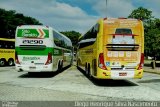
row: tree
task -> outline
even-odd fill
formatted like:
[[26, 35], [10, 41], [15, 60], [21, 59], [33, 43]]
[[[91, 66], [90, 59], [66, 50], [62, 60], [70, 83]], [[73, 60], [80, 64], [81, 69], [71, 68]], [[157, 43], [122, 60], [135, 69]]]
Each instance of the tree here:
[[152, 11], [149, 10], [145, 8], [142, 7], [138, 7], [140, 8], [133, 10], [131, 14], [127, 17], [132, 18], [141, 19], [143, 21], [145, 30], [145, 55], [150, 56], [156, 56], [157, 51], [159, 50], [158, 46], [160, 46], [157, 44], [160, 44], [159, 39], [160, 41], [160, 34], [159, 36], [160, 31], [160, 27], [159, 29], [160, 23], [160, 19], [153, 18], [155, 17], [153, 16], [152, 15]]
[[15, 31], [17, 26], [20, 25], [32, 24], [37, 25], [42, 25], [42, 23], [41, 23], [37, 20], [31, 17], [25, 16], [24, 15], [20, 13], [16, 13], [16, 11], [15, 10], [11, 10], [7, 11], [4, 9], [0, 9], [0, 30], [1, 28], [0, 33], [0, 37], [9, 38], [14, 38], [15, 36]]
[[139, 8], [132, 11], [132, 13], [127, 17], [132, 18], [134, 18], [139, 19], [143, 21], [147, 21], [153, 18], [152, 13], [153, 12], [145, 8], [141, 7], [139, 7]]
[[129, 16], [127, 17], [129, 18], [133, 18], [142, 20], [145, 28], [145, 34], [148, 30], [149, 28], [150, 30], [151, 25], [150, 27], [153, 18], [154, 18], [152, 15], [152, 11], [149, 10], [145, 8], [141, 7], [140, 7], [137, 9], [133, 10]]
[[78, 32], [74, 31], [62, 31], [64, 32], [60, 32], [63, 34], [69, 38], [70, 38], [71, 42], [72, 40], [72, 44], [74, 47], [75, 52], [77, 48], [78, 38], [82, 35]]
[[145, 43], [144, 41], [145, 45], [144, 43], [145, 47], [145, 56], [150, 56], [154, 57], [154, 59], [152, 63], [153, 67], [152, 65], [152, 68], [155, 68], [155, 59], [159, 57], [160, 59], [160, 46], [159, 48], [160, 42], [160, 19], [154, 18], [152, 15], [152, 11], [149, 10], [142, 7], [138, 7], [140, 8], [133, 10], [131, 14], [127, 17], [132, 18], [141, 19], [143, 21], [145, 30], [144, 29], [145, 33], [144, 31], [145, 41], [144, 39]]

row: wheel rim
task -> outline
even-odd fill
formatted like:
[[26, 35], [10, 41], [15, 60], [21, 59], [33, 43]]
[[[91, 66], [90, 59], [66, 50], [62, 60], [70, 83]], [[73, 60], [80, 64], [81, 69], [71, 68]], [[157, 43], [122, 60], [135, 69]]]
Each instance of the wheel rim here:
[[12, 64], [13, 66], [13, 61], [11, 59], [9, 62], [10, 67]]
[[5, 63], [2, 59], [0, 62], [1, 67], [2, 66], [6, 65], [5, 64]]

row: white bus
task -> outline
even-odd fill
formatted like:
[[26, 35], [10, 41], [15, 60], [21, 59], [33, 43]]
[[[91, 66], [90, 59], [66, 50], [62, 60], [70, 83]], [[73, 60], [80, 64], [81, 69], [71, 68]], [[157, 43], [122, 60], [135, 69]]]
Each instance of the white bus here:
[[16, 70], [19, 71], [25, 71], [29, 73], [34, 72], [43, 72], [58, 71], [62, 69], [64, 67], [71, 65], [73, 56], [72, 49], [72, 45], [71, 40], [51, 27], [39, 25], [22, 25], [17, 27], [16, 31], [15, 50], [15, 58]]

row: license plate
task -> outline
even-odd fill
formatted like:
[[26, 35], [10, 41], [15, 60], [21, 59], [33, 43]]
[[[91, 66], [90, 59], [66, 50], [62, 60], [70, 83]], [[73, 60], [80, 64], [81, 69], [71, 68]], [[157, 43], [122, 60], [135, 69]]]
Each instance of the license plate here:
[[36, 69], [36, 67], [29, 66], [31, 67], [28, 68], [32, 69]]
[[127, 76], [127, 73], [125, 72], [123, 73], [119, 73], [119, 76]]

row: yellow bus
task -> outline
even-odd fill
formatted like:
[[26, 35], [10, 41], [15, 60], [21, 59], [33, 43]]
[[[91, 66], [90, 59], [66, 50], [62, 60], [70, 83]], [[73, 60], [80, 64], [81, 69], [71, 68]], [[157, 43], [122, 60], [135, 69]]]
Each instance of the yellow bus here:
[[10, 66], [14, 65], [15, 57], [15, 39], [1, 38], [0, 39], [0, 66], [3, 66], [8, 65]]
[[98, 22], [79, 39], [78, 47], [77, 52], [77, 67], [83, 69], [88, 76], [91, 77], [99, 79], [119, 79], [138, 78], [142, 78], [143, 74], [144, 54], [144, 30], [142, 21], [137, 19], [117, 18], [102, 18], [104, 19], [99, 19]]

